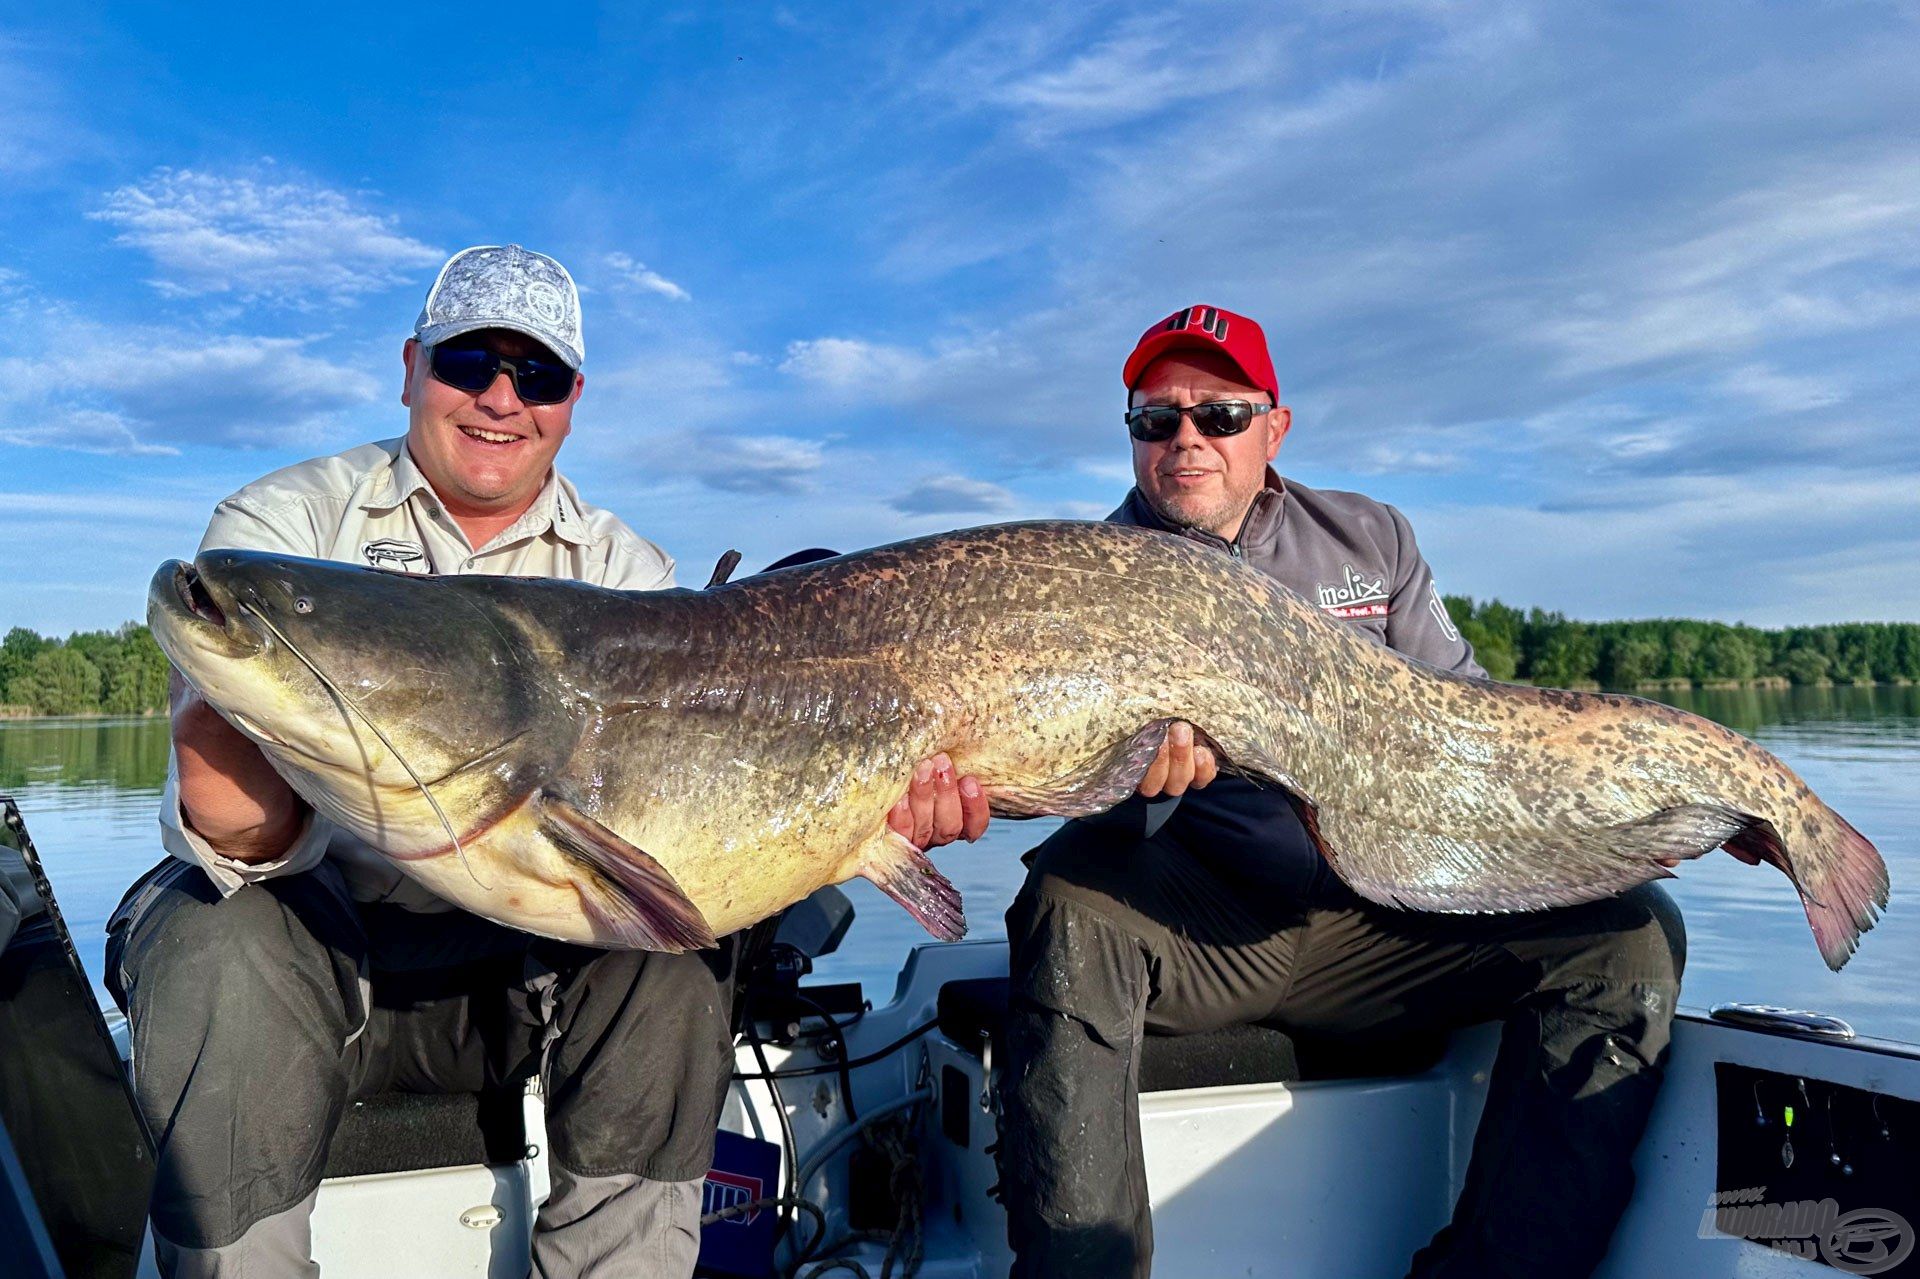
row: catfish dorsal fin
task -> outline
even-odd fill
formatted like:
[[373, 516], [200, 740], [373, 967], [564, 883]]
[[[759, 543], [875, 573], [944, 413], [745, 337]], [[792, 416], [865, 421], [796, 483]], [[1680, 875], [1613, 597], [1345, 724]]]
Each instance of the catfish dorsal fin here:
[[889, 828], [865, 847], [857, 872], [902, 906], [936, 938], [943, 941], [957, 941], [965, 935], [966, 927], [960, 894], [918, 847]]
[[613, 936], [620, 947], [673, 953], [716, 946], [717, 941], [699, 910], [660, 863], [561, 796], [543, 790], [536, 801], [541, 827], [552, 841], [580, 869], [575, 881], [585, 907]]

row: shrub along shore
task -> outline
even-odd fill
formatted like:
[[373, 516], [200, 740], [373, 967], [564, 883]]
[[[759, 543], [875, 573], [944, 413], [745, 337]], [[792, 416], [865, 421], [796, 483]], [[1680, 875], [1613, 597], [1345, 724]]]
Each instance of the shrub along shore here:
[[1466, 596], [1446, 596], [1448, 610], [1491, 677], [1557, 687], [1599, 686], [1616, 689], [1902, 683], [1920, 682], [1920, 623], [1852, 623], [1772, 629], [1687, 619], [1666, 619], [1593, 623], [1568, 620], [1563, 614], [1536, 609], [1523, 611], [1495, 600], [1477, 602]]
[[[1558, 687], [1661, 688], [1920, 683], [1920, 623], [1851, 623], [1770, 630], [1708, 621], [1674, 619], [1589, 623], [1537, 608], [1524, 611], [1496, 601], [1446, 596], [1449, 612], [1492, 677]], [[16, 626], [0, 642], [0, 718], [148, 714], [165, 710], [169, 666], [146, 626], [130, 622], [113, 631], [80, 632], [59, 640]]]
[[22, 626], [11, 629], [0, 642], [0, 717], [99, 715], [134, 715], [158, 712], [166, 707], [170, 665], [146, 626], [130, 622], [113, 631], [80, 632], [63, 639], [44, 637]]

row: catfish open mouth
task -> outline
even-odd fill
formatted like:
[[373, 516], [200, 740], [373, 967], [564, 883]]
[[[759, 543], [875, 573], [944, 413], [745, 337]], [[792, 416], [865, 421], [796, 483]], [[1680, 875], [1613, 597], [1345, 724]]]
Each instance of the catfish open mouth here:
[[176, 561], [162, 567], [150, 588], [150, 607], [160, 611], [149, 620], [170, 619], [168, 627], [183, 640], [192, 635], [196, 643], [235, 658], [257, 653], [265, 641], [228, 592], [221, 590], [190, 564]]
[[181, 563], [176, 566], [174, 577], [175, 590], [184, 608], [193, 615], [223, 630], [230, 629], [227, 617], [205, 587], [203, 580], [192, 566]]

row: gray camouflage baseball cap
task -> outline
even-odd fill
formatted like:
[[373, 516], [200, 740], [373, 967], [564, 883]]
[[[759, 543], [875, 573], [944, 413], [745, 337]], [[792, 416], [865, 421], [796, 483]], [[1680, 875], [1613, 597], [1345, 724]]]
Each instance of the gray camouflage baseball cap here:
[[475, 246], [457, 252], [446, 262], [427, 296], [415, 326], [415, 338], [427, 346], [482, 328], [504, 328], [523, 333], [547, 345], [576, 371], [585, 358], [579, 295], [573, 279], [559, 261], [512, 244], [503, 246]]

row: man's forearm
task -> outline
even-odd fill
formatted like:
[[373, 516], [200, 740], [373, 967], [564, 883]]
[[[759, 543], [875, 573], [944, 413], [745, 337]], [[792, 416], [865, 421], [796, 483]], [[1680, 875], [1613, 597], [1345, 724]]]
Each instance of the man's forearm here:
[[307, 816], [307, 807], [270, 765], [257, 746], [227, 722], [191, 689], [176, 689], [173, 730], [182, 817], [219, 855], [248, 863], [268, 862], [284, 854], [295, 841]]

